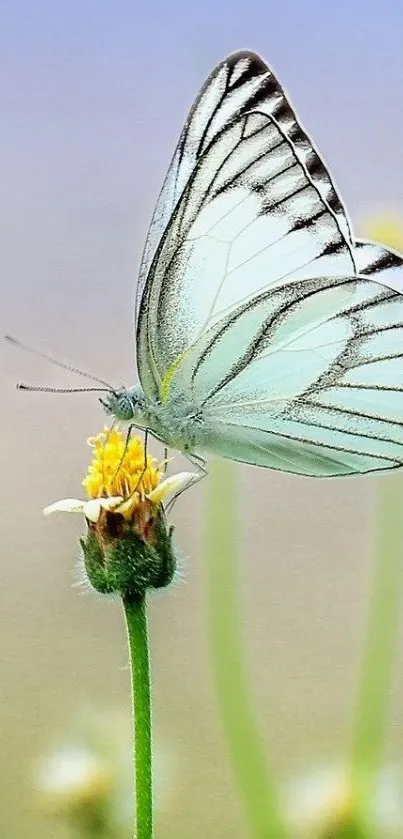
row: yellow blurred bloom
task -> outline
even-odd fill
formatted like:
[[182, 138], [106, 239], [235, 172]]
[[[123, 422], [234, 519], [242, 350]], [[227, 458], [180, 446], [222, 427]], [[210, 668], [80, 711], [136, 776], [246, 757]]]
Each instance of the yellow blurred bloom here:
[[364, 235], [373, 241], [381, 243], [386, 246], [399, 251], [403, 251], [403, 218], [396, 215], [390, 214], [385, 212], [371, 217], [363, 224]]

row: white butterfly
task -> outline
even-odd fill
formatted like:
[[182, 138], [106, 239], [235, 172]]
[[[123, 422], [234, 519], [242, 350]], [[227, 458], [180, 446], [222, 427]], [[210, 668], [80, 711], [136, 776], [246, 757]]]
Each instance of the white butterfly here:
[[330, 175], [271, 70], [254, 53], [240, 52], [228, 57], [210, 75], [189, 113], [155, 210], [142, 259], [137, 294], [136, 321], [137, 360], [140, 386], [111, 393], [105, 402], [109, 413], [148, 429], [166, 444], [194, 458], [205, 452], [302, 475], [336, 476], [392, 469], [403, 464], [403, 295], [403, 259], [395, 253], [353, 237], [350, 222]]

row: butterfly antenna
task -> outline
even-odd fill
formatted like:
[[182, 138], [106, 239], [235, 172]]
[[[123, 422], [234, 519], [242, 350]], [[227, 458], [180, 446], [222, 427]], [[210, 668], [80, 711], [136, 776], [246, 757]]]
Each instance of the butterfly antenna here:
[[[24, 351], [46, 360], [52, 364], [71, 373], [77, 374], [101, 385], [109, 391], [113, 391], [113, 389], [109, 383], [78, 368], [67, 364], [47, 354], [21, 342], [12, 336], [6, 335], [5, 340], [13, 345]], [[45, 388], [38, 388], [22, 385], [18, 385], [18, 389], [31, 390], [50, 390]], [[70, 390], [58, 389], [52, 390], [49, 392], [82, 392], [78, 389]]]
[[108, 387], [102, 388], [93, 387], [81, 388], [65, 388], [41, 386], [38, 386], [21, 383], [17, 383], [16, 387], [17, 389], [31, 392], [64, 393], [71, 393], [104, 392], [113, 393], [112, 389]]

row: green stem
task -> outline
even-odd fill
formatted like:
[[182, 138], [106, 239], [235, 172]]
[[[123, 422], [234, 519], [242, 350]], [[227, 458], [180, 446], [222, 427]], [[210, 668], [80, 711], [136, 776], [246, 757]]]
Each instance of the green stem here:
[[240, 630], [237, 556], [239, 541], [238, 515], [236, 508], [236, 481], [235, 470], [229, 462], [213, 464], [210, 470], [206, 514], [205, 552], [208, 577], [207, 597], [208, 601], [208, 622], [211, 659], [223, 726], [228, 744], [236, 777], [243, 797], [253, 836], [257, 839], [285, 839], [286, 833], [278, 802], [274, 780], [269, 772], [266, 760], [266, 748], [260, 738], [251, 701], [244, 659], [244, 647]]
[[153, 835], [152, 769], [151, 718], [151, 699], [149, 653], [146, 606], [145, 598], [135, 601], [123, 600], [126, 622], [130, 656], [133, 706], [134, 774], [135, 820], [135, 828], [134, 835], [135, 839], [152, 839]]
[[353, 725], [351, 760], [354, 790], [357, 797], [359, 811], [366, 820], [369, 806], [373, 798], [374, 790], [384, 758], [384, 750], [398, 640], [398, 628], [403, 587], [403, 551], [402, 480], [400, 476], [380, 479], [378, 493], [378, 510], [375, 541], [372, 588], [361, 670], [358, 687]]

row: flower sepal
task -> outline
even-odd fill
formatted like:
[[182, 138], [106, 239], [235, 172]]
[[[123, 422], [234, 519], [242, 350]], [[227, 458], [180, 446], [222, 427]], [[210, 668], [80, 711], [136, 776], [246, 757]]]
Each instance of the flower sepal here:
[[143, 504], [142, 517], [148, 533], [147, 539], [139, 535], [139, 528], [117, 511], [102, 510], [97, 523], [88, 522], [88, 529], [86, 537], [80, 540], [86, 573], [90, 583], [98, 592], [108, 594], [117, 593], [123, 598], [132, 602], [142, 598], [147, 590], [167, 587], [172, 581], [176, 568], [176, 555], [172, 539], [173, 527], [168, 527], [163, 508]]

